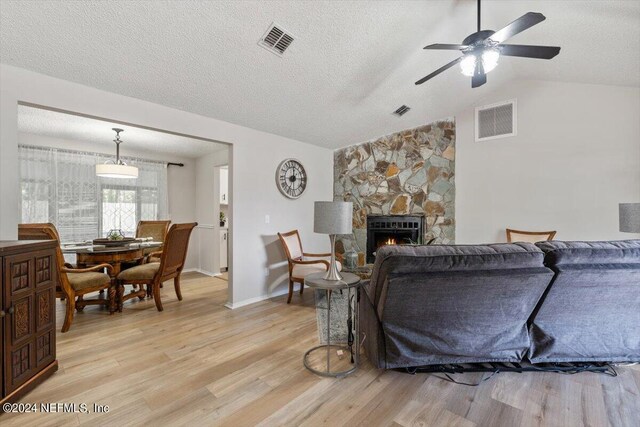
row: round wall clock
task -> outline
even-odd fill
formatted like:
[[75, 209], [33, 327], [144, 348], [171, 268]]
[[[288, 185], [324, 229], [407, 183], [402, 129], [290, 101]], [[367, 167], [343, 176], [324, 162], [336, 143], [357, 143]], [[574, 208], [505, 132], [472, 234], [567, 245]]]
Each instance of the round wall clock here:
[[276, 183], [280, 191], [284, 196], [292, 199], [296, 199], [300, 197], [306, 189], [307, 185], [307, 174], [304, 167], [298, 160], [289, 158], [281, 162], [276, 171]]

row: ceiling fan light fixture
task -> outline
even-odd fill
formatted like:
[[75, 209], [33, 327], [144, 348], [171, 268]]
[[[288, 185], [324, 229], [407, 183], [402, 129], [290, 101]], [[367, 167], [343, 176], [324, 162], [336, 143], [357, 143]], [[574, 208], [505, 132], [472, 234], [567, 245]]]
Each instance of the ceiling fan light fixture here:
[[471, 54], [466, 54], [460, 62], [460, 66], [462, 74], [466, 76], [472, 77], [474, 74], [477, 59], [475, 54], [469, 53]]
[[130, 166], [120, 159], [120, 150], [119, 146], [122, 141], [120, 138], [120, 134], [124, 129], [114, 128], [112, 130], [116, 132], [116, 138], [113, 140], [116, 144], [116, 159], [107, 161], [103, 164], [96, 165], [96, 175], [99, 177], [110, 178], [127, 179], [138, 178], [138, 168], [134, 166]]
[[485, 49], [482, 54], [482, 60], [483, 64], [484, 72], [487, 73], [493, 70], [497, 66], [500, 56], [500, 52], [496, 49]]

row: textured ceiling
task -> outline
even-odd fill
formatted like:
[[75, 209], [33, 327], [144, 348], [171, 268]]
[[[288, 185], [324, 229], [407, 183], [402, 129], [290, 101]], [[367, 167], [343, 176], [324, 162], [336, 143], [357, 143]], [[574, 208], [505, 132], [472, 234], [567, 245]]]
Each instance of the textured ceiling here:
[[[435, 42], [456, 43], [475, 30], [475, 0], [301, 2], [297, 1], [203, 1], [123, 2], [17, 1], [1, 0], [0, 57], [1, 62], [84, 84], [327, 147], [345, 146], [454, 114], [514, 77], [640, 87], [640, 1], [483, 1], [483, 28], [498, 29], [528, 11], [543, 12], [548, 20], [510, 40], [514, 43], [556, 45], [563, 47], [560, 55], [551, 61], [503, 58], [498, 68], [488, 75], [488, 85], [471, 90], [469, 80], [453, 69], [418, 87], [412, 83], [457, 56], [455, 51], [422, 51], [424, 45]], [[281, 59], [256, 44], [272, 21], [292, 32], [296, 39]], [[400, 119], [390, 113], [404, 103], [413, 109]]]
[[226, 144], [221, 144], [134, 127], [85, 117], [25, 106], [20, 105], [18, 109], [18, 131], [22, 132], [69, 140], [80, 141], [87, 144], [88, 149], [93, 144], [104, 147], [112, 147], [115, 153], [114, 139], [116, 134], [111, 128], [120, 128], [124, 130], [121, 134], [122, 150], [149, 152], [172, 155], [184, 158], [197, 158], [212, 152], [227, 148]]

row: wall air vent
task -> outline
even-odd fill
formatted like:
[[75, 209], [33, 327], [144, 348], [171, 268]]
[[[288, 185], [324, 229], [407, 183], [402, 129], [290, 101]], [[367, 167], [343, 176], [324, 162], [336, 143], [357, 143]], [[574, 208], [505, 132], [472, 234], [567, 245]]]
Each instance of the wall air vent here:
[[294, 37], [280, 26], [274, 23], [272, 23], [258, 43], [258, 44], [276, 55], [281, 56], [294, 40]]
[[401, 116], [408, 112], [411, 108], [405, 105], [403, 105], [400, 107], [392, 113], [398, 116]]
[[479, 142], [494, 139], [508, 137], [517, 135], [517, 128], [516, 99], [475, 108], [475, 141]]

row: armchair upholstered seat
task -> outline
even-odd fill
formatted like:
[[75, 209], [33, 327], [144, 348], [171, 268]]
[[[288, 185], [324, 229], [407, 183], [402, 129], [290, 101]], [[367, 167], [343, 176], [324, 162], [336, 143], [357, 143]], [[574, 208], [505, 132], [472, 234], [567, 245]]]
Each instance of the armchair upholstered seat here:
[[[292, 270], [292, 277], [304, 279], [308, 275], [313, 273], [322, 272], [327, 270], [325, 263], [316, 263], [315, 260], [313, 264], [300, 264], [294, 263]], [[341, 270], [342, 266], [340, 262], [336, 261], [340, 270]], [[330, 259], [326, 259], [327, 264]]]
[[160, 266], [160, 262], [151, 262], [144, 264], [140, 265], [127, 269], [123, 271], [118, 275], [118, 279], [123, 281], [134, 280], [152, 280], [155, 276], [159, 270]]
[[[290, 304], [293, 293], [293, 286], [294, 282], [300, 283], [300, 294], [303, 295], [304, 283], [304, 278], [311, 273], [322, 272], [327, 271], [329, 267], [329, 261], [331, 254], [327, 253], [316, 254], [312, 253], [305, 253], [302, 248], [302, 245], [298, 230], [294, 230], [284, 233], [278, 233], [278, 237], [282, 245], [288, 261], [289, 271], [289, 291], [287, 303]], [[342, 270], [342, 265], [338, 262], [338, 269]]]
[[[70, 328], [74, 315], [74, 311], [82, 311], [86, 305], [94, 304], [107, 306], [112, 314], [115, 309], [115, 302], [116, 290], [111, 277], [113, 267], [108, 264], [101, 264], [87, 268], [78, 269], [69, 264], [65, 263], [63, 254], [60, 245], [60, 237], [54, 225], [50, 223], [37, 223], [33, 224], [19, 224], [18, 232], [19, 240], [54, 240], [58, 242], [56, 250], [56, 259], [59, 285], [56, 289], [56, 297], [66, 300], [66, 311], [64, 323], [61, 332], [67, 332]], [[100, 297], [93, 299], [85, 300], [84, 295], [100, 291]], [[101, 295], [103, 290], [108, 290], [108, 298], [104, 299]], [[104, 274], [105, 269], [109, 274]]]
[[104, 273], [96, 272], [87, 272], [85, 273], [67, 273], [68, 280], [72, 288], [76, 291], [83, 290], [92, 287], [100, 286], [109, 284], [111, 280], [110, 276]]

